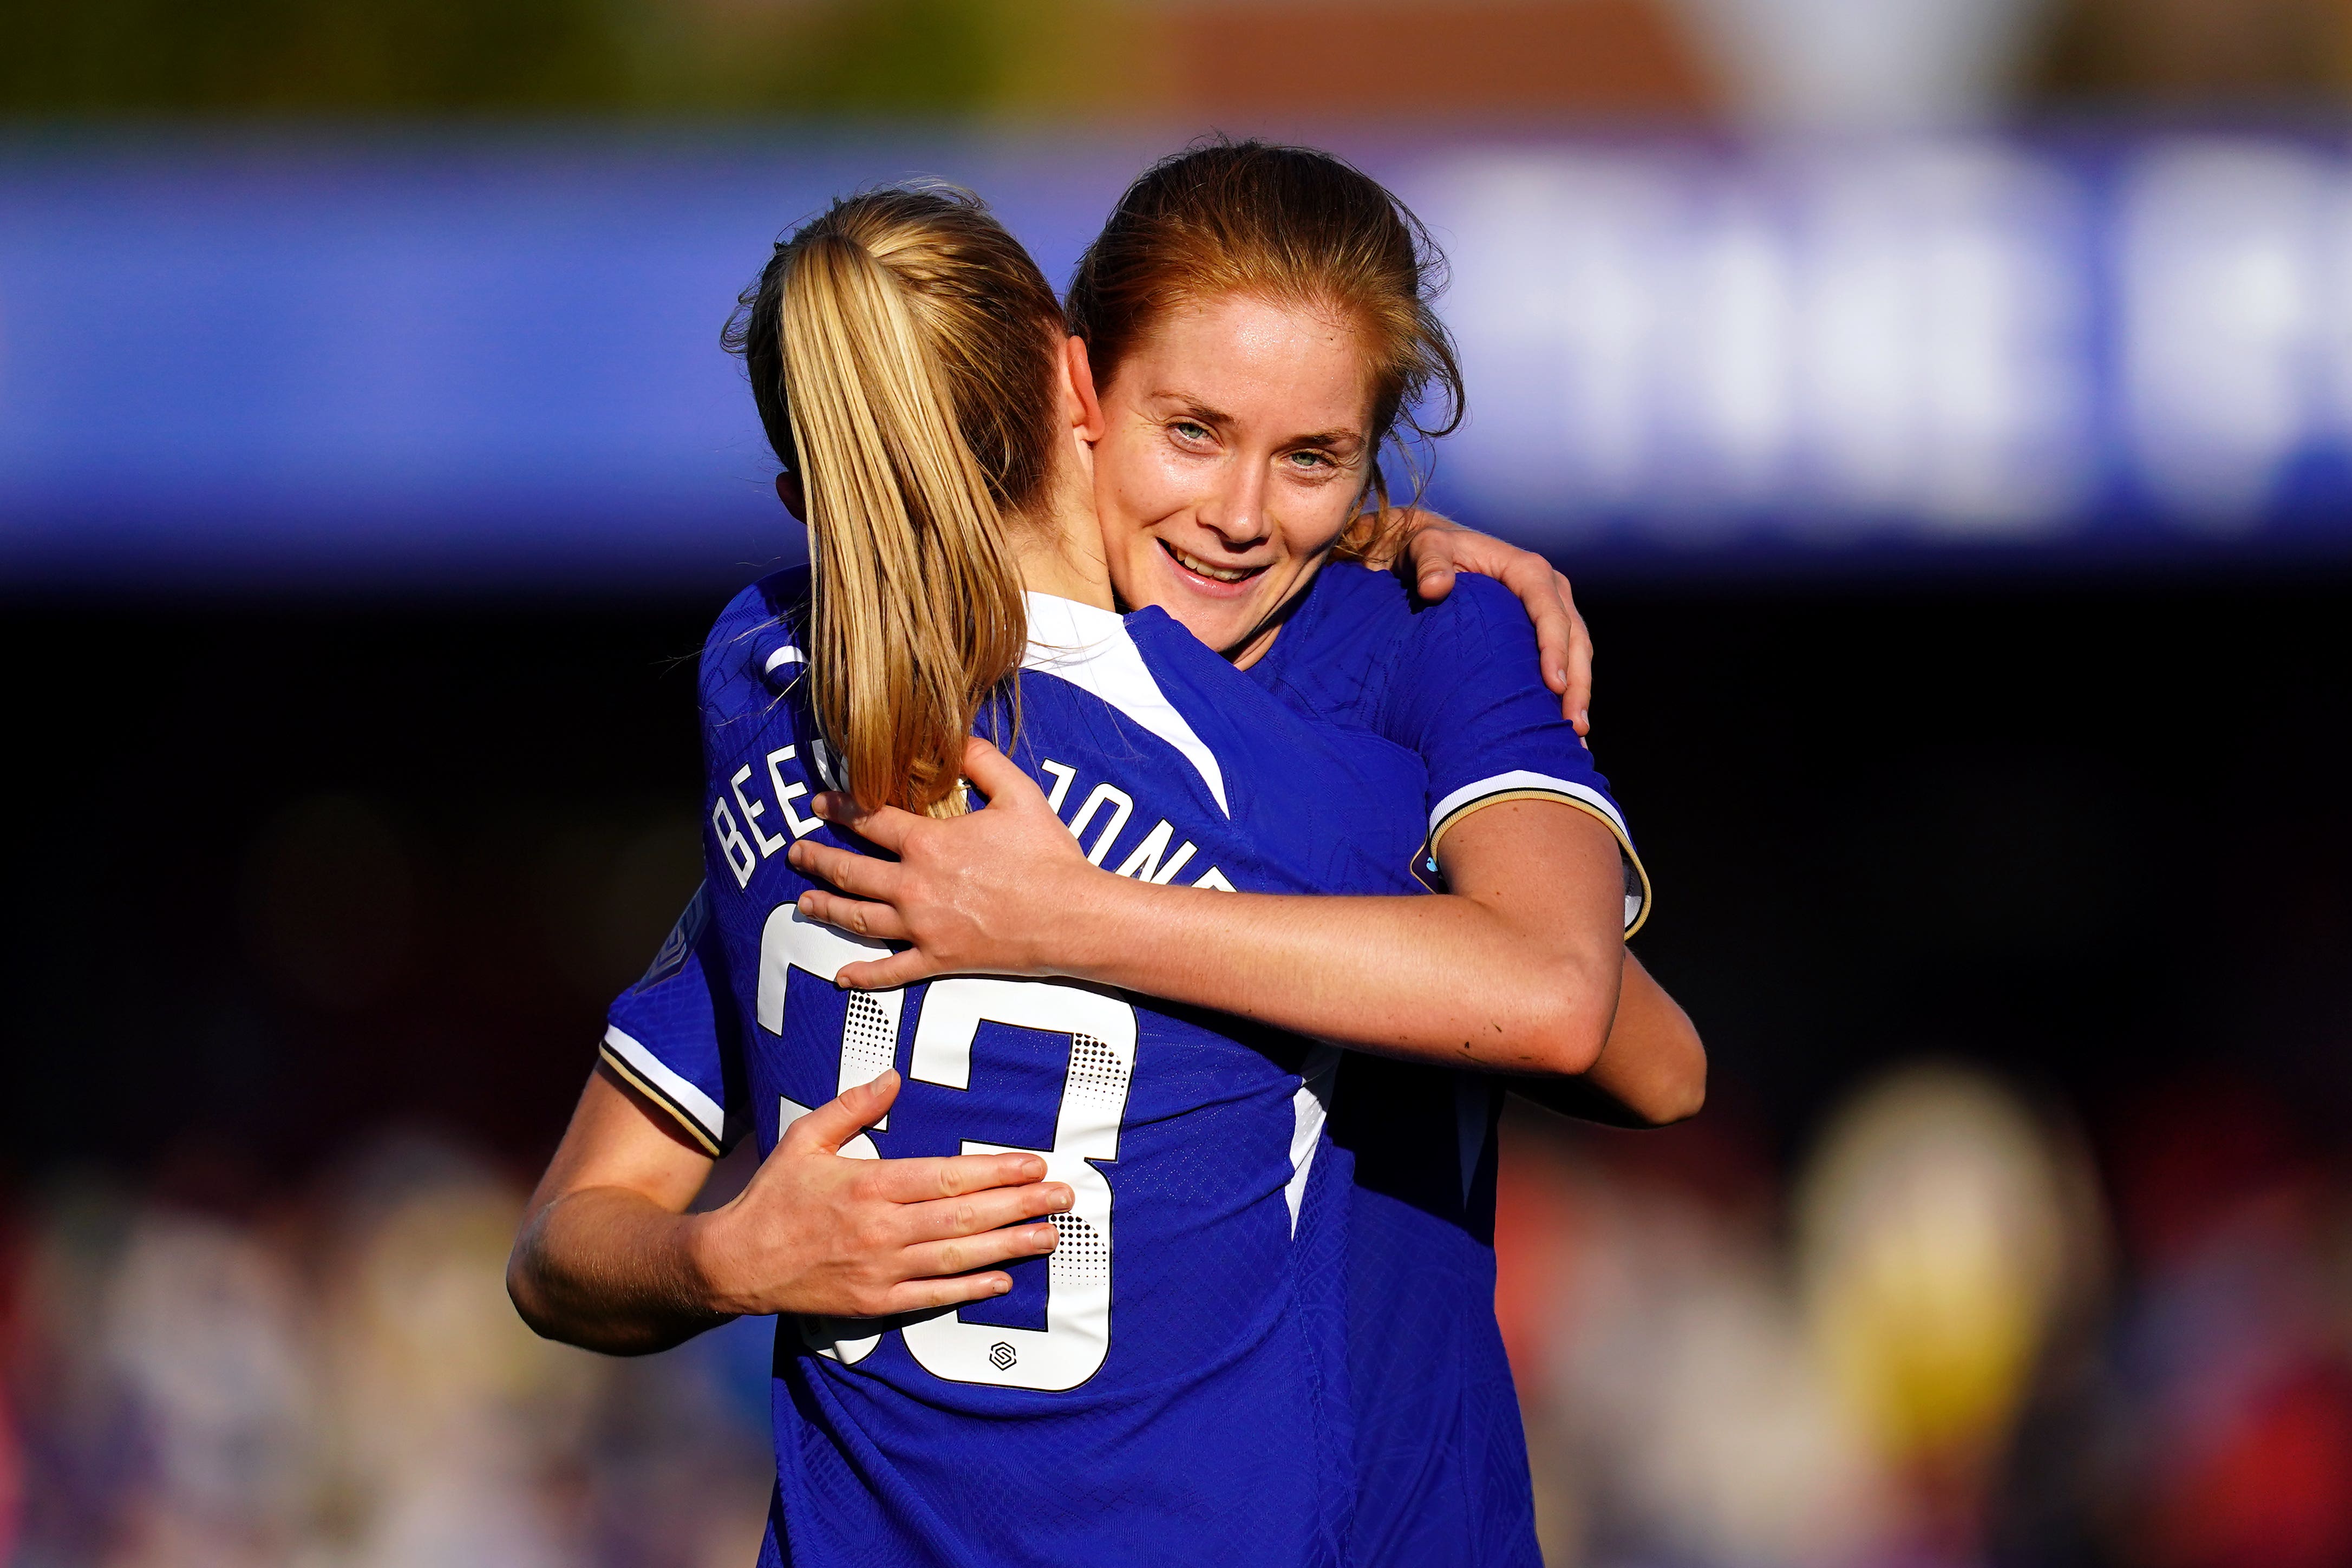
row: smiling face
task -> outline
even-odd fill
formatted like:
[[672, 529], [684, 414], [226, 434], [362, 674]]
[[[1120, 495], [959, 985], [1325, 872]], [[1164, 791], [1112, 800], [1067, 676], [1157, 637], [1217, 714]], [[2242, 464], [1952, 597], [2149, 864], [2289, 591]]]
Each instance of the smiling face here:
[[[1100, 389], [1102, 433], [1094, 448], [1096, 495], [1113, 585], [1129, 605], [1157, 605], [1213, 648], [1228, 649], [1250, 634], [1320, 566], [1356, 511], [1376, 457], [1370, 426], [1372, 387], [1370, 357], [1357, 328], [1338, 310], [1277, 305], [1253, 296], [1228, 295], [1171, 311], [1118, 363], [1110, 385]], [[1271, 642], [1271, 634], [1255, 637], [1236, 661], [1247, 665]]]

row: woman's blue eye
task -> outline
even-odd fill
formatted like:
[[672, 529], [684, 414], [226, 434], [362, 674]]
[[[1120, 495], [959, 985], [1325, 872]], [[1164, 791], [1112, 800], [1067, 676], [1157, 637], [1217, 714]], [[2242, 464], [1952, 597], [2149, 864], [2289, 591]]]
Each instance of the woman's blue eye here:
[[1206, 439], [1209, 433], [1204, 426], [1192, 421], [1180, 421], [1171, 426], [1177, 434], [1190, 439]]

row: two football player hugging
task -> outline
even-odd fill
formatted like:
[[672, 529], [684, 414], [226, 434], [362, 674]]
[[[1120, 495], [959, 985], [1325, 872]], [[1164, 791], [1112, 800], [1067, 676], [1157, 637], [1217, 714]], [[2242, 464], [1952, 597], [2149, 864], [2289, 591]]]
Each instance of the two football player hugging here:
[[[598, 1068], [531, 1205], [509, 1272], [518, 1307], [541, 1333], [618, 1354], [660, 1350], [736, 1315], [776, 1313], [775, 1484], [763, 1563], [1537, 1563], [1528, 1459], [1492, 1303], [1496, 1130], [1505, 1090], [1633, 1126], [1687, 1117], [1703, 1097], [1704, 1054], [1685, 1017], [1624, 948], [1649, 894], [1623, 816], [1582, 739], [1590, 649], [1564, 587], [1543, 561], [1390, 501], [1382, 447], [1459, 423], [1461, 376], [1432, 302], [1443, 261], [1412, 215], [1374, 181], [1320, 152], [1219, 140], [1162, 161], [1126, 192], [1062, 299], [977, 199], [945, 187], [889, 187], [843, 200], [781, 244], [730, 324], [813, 564], [756, 582], [721, 614], [702, 655], [707, 880], [648, 974], [614, 1004]], [[761, 1163], [731, 1202], [689, 1214], [715, 1159], [749, 1131]]]

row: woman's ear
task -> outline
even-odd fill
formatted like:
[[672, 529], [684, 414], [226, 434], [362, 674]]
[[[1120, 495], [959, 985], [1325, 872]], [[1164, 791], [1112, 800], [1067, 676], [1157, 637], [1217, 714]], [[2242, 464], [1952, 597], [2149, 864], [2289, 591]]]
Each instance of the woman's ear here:
[[803, 490], [799, 478], [793, 473], [783, 471], [777, 474], [774, 482], [776, 493], [788, 512], [795, 521], [806, 524], [806, 509]]
[[1063, 359], [1063, 387], [1070, 406], [1070, 424], [1075, 433], [1090, 443], [1101, 439], [1107, 426], [1098, 400], [1085, 340], [1073, 334], [1066, 339]]

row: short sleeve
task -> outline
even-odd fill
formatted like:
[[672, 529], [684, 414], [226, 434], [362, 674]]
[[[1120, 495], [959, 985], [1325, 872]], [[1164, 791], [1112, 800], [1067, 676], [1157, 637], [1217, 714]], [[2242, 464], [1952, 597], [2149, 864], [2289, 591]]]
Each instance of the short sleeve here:
[[600, 1054], [604, 1064], [674, 1119], [689, 1139], [714, 1157], [725, 1153], [748, 1127], [740, 1032], [724, 960], [706, 888], [698, 889], [643, 977], [612, 1003]]
[[1624, 872], [1624, 921], [1628, 936], [1647, 919], [1651, 888], [1626, 819], [1583, 741], [1560, 713], [1558, 698], [1542, 683], [1535, 633], [1517, 600], [1497, 582], [1464, 575], [1447, 600], [1419, 614], [1382, 699], [1381, 730], [1422, 756], [1429, 772], [1429, 815], [1424, 856], [1433, 858], [1444, 833], [1484, 806], [1517, 799], [1554, 799], [1569, 804], [1601, 821], [1620, 844]]

